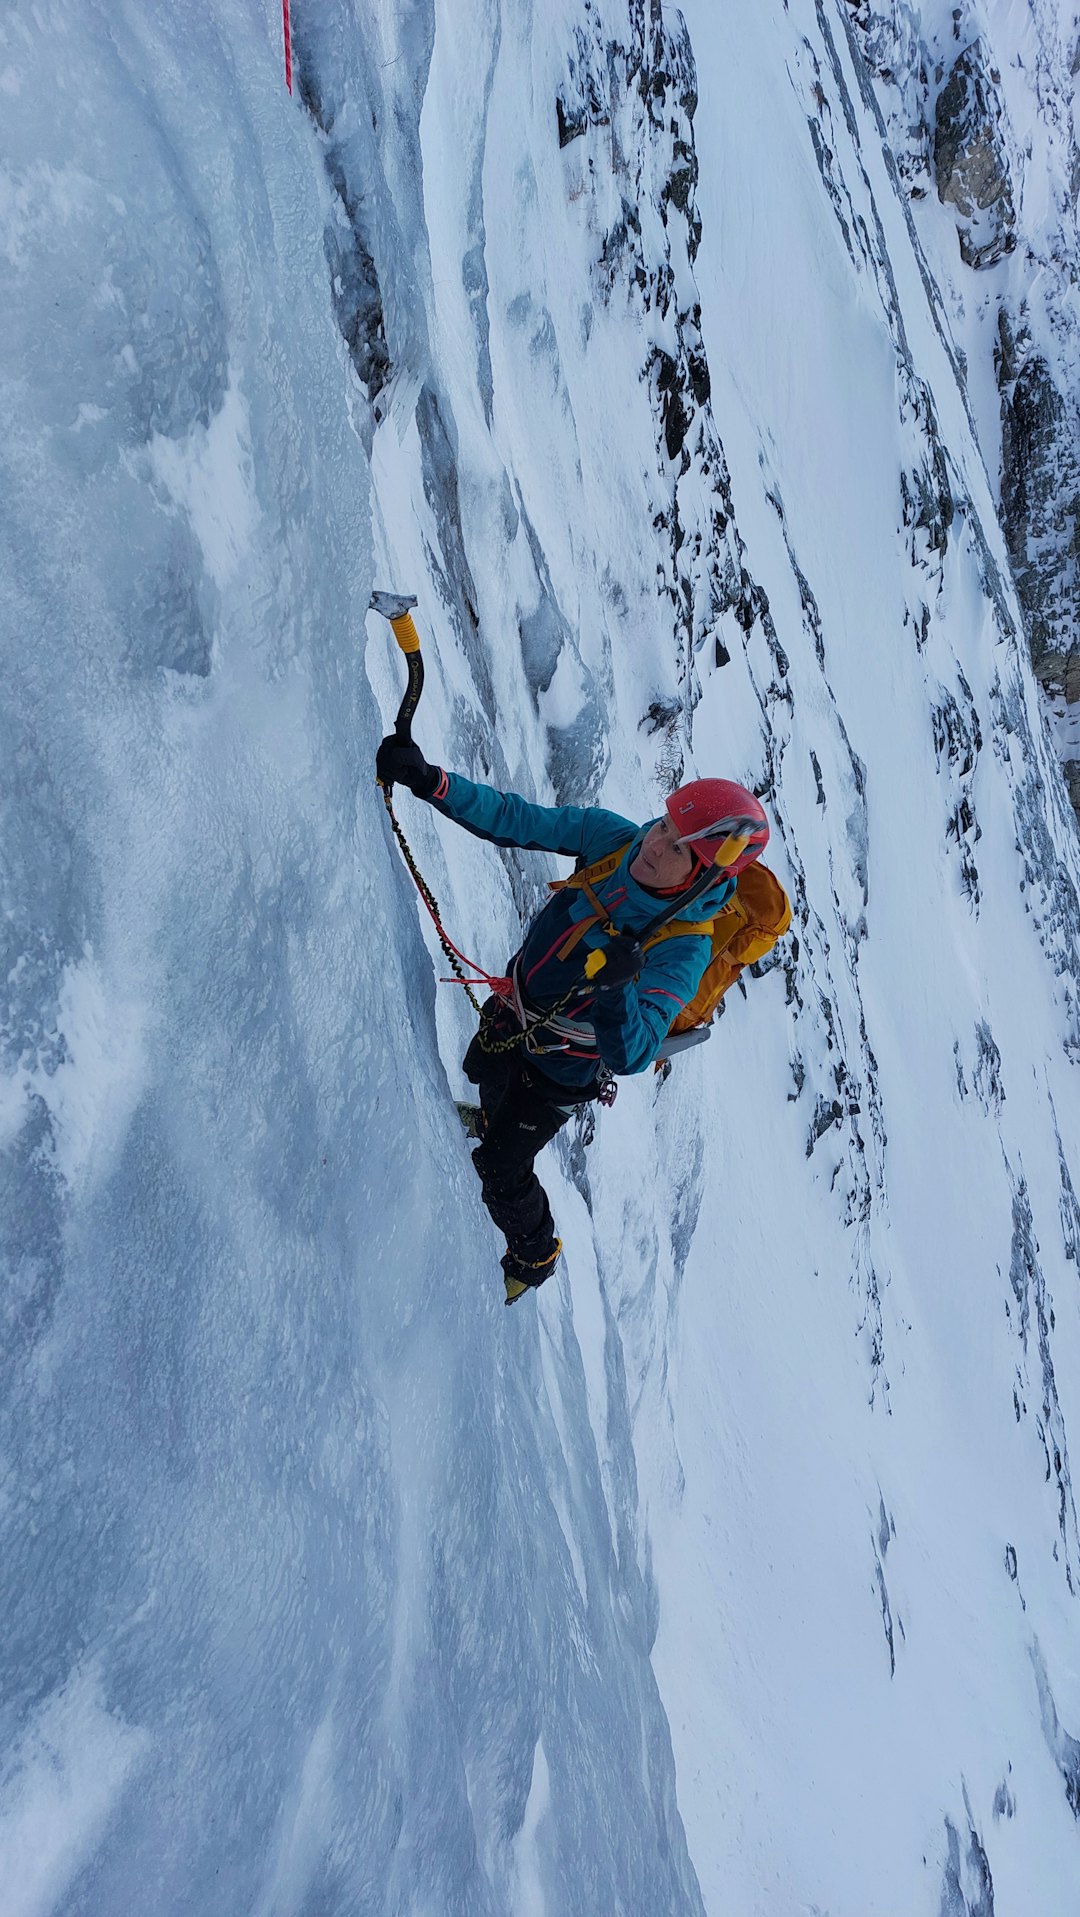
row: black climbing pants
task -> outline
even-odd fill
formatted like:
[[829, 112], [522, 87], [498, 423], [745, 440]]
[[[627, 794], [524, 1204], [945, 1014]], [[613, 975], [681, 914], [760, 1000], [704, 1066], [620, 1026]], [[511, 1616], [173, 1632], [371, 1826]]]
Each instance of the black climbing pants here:
[[485, 1050], [483, 1042], [507, 1036], [518, 1029], [516, 1019], [499, 999], [491, 998], [483, 1008], [481, 1030], [470, 1044], [462, 1064], [466, 1077], [478, 1088], [485, 1121], [484, 1135], [472, 1158], [481, 1179], [483, 1200], [497, 1228], [505, 1234], [511, 1251], [530, 1265], [549, 1257], [555, 1247], [556, 1235], [548, 1198], [534, 1170], [535, 1155], [556, 1135], [578, 1107], [596, 1095], [596, 1088], [579, 1089], [560, 1085], [545, 1077], [519, 1045], [505, 1052]]

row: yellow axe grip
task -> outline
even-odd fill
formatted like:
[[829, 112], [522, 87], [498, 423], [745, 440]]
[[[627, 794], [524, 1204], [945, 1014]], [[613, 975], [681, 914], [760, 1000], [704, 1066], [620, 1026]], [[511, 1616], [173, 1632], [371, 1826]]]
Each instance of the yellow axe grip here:
[[420, 646], [419, 638], [410, 612], [401, 615], [390, 619], [390, 624], [397, 642], [403, 653], [408, 654], [418, 651]]
[[596, 949], [590, 953], [584, 967], [584, 975], [590, 979], [594, 978], [604, 966], [606, 962], [606, 955], [602, 949]]
[[730, 837], [724, 840], [715, 853], [713, 863], [719, 867], [728, 867], [742, 854], [749, 842], [748, 837], [742, 837]]

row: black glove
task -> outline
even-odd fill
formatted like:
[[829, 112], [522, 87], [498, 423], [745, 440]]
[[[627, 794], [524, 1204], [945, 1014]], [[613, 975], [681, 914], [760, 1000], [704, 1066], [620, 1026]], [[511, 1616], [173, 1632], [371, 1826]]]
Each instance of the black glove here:
[[376, 771], [378, 779], [387, 787], [397, 784], [403, 784], [419, 798], [428, 799], [434, 793], [442, 777], [441, 769], [430, 765], [413, 742], [400, 740], [396, 734], [389, 734], [382, 741], [376, 754]]
[[603, 949], [605, 962], [591, 981], [594, 990], [601, 992], [625, 987], [638, 976], [644, 963], [644, 952], [636, 940], [626, 933], [621, 933], [607, 941]]

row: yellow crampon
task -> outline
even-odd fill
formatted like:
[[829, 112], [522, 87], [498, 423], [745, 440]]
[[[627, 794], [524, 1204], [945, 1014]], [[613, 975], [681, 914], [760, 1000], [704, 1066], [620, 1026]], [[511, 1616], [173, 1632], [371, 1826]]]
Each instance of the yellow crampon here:
[[[546, 1259], [531, 1263], [518, 1258], [508, 1250], [508, 1254], [520, 1268], [541, 1273], [546, 1277], [554, 1267], [562, 1251], [562, 1240], [557, 1238], [553, 1252]], [[504, 1262], [505, 1305], [512, 1305], [527, 1291], [536, 1289], [538, 1284], [530, 1284], [506, 1271]]]

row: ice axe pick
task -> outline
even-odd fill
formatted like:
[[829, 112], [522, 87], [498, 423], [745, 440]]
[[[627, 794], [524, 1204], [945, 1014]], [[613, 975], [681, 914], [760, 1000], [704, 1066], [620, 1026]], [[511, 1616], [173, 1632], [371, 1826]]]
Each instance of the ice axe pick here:
[[406, 658], [408, 673], [408, 684], [395, 721], [395, 734], [401, 742], [411, 741], [411, 725], [423, 687], [424, 671], [419, 638], [411, 613], [418, 601], [415, 596], [379, 591], [373, 591], [368, 607], [388, 619], [396, 641]]

